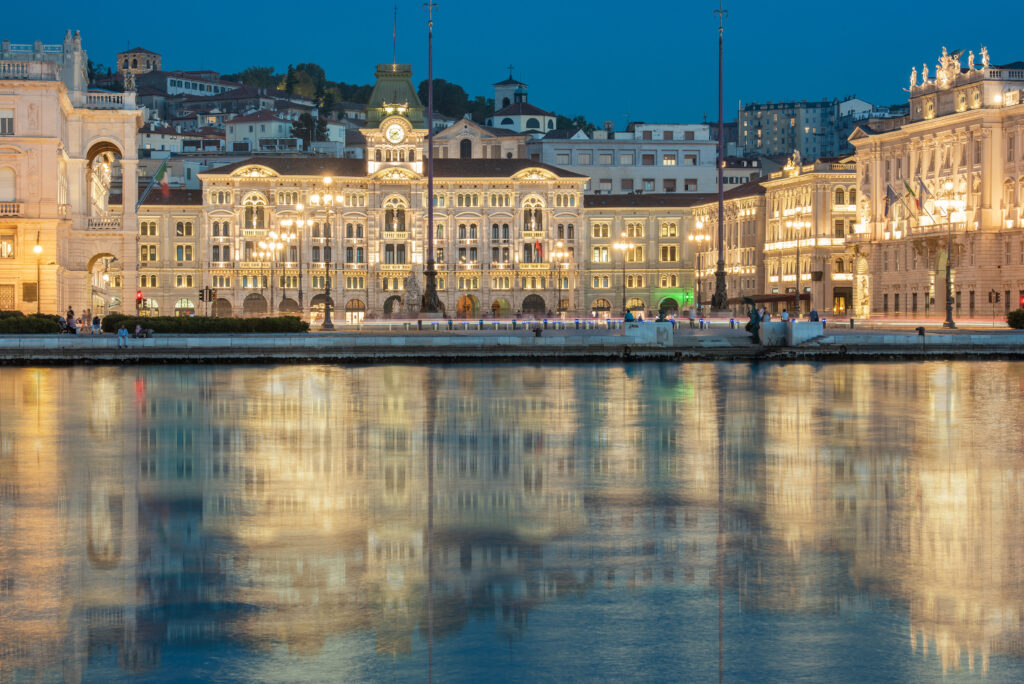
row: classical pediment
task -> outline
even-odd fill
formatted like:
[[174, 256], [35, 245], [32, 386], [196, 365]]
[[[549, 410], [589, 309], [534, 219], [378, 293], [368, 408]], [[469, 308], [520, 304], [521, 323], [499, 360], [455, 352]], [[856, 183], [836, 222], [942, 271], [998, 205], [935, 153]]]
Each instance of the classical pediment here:
[[280, 175], [273, 170], [265, 166], [259, 165], [250, 165], [239, 168], [230, 175], [237, 177], [263, 178], [270, 177], [276, 177]]
[[422, 179], [422, 176], [411, 170], [401, 167], [387, 167], [379, 170], [371, 177], [376, 180], [387, 181], [410, 181]]
[[9, 144], [7, 145], [0, 145], [0, 156], [19, 156], [24, 154], [24, 151], [18, 147]]
[[557, 176], [548, 170], [537, 167], [529, 167], [518, 172], [513, 175], [513, 179], [519, 181], [524, 181], [535, 180], [539, 181], [546, 180], [557, 180]]

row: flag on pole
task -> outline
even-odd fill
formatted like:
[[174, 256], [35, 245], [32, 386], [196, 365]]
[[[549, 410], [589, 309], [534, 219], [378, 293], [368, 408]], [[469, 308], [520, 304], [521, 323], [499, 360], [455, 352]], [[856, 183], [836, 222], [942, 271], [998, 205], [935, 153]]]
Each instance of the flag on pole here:
[[888, 218], [892, 205], [899, 201], [899, 198], [891, 186], [887, 184], [885, 203], [884, 208], [884, 217]]
[[537, 241], [535, 245], [536, 255], [538, 261], [542, 259], [542, 245], [540, 241]]
[[929, 198], [931, 194], [927, 186], [922, 179], [918, 176], [917, 180], [919, 187], [919, 203], [923, 205], [924, 202]]
[[166, 176], [167, 161], [165, 160], [161, 166], [155, 178], [156, 181], [160, 183], [162, 196], [166, 199], [170, 196], [169, 185]]
[[904, 180], [903, 182], [908, 194], [914, 198], [917, 211], [921, 211], [921, 204], [920, 200], [913, 190], [911, 186], [907, 180]]

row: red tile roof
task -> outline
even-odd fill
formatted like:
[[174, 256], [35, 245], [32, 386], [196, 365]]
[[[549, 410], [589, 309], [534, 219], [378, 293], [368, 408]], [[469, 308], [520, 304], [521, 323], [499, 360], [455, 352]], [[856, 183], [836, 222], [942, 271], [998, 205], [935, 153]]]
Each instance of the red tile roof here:
[[494, 113], [491, 117], [508, 116], [525, 116], [529, 115], [536, 116], [546, 116], [551, 117], [556, 116], [531, 104], [523, 102], [510, 104], [510, 105]]

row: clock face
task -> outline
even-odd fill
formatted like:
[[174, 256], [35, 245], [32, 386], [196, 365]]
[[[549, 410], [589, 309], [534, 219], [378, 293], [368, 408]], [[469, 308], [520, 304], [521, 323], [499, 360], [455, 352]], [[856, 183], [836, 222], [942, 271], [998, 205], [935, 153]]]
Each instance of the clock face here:
[[401, 142], [405, 137], [405, 132], [402, 126], [398, 124], [390, 124], [385, 131], [385, 136], [388, 141], [396, 144]]

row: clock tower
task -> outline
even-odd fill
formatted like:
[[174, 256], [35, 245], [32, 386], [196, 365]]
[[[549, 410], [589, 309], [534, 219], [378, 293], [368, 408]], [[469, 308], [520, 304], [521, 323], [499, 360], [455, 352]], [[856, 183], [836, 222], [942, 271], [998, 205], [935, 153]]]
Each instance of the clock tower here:
[[367, 128], [360, 129], [366, 140], [367, 168], [368, 174], [373, 175], [390, 168], [408, 170], [421, 177], [425, 172], [425, 166], [427, 129], [424, 120], [424, 108], [413, 86], [411, 66], [402, 64], [378, 64], [376, 74], [377, 80], [367, 105]]

